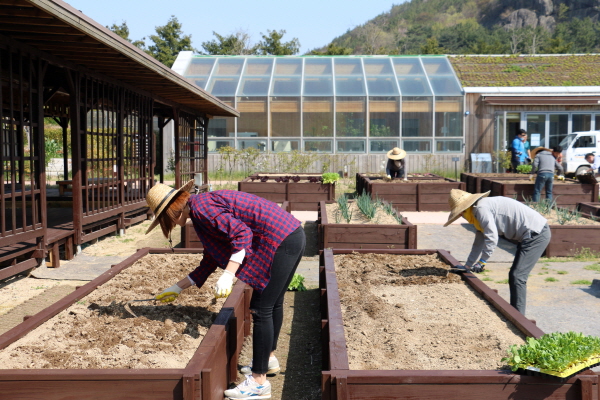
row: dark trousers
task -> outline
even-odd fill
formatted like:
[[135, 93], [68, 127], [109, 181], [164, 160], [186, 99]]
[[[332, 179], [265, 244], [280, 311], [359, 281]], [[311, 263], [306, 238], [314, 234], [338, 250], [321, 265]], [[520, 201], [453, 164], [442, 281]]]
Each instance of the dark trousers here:
[[254, 291], [251, 299], [250, 308], [253, 318], [253, 351], [252, 372], [259, 374], [265, 374], [268, 370], [268, 361], [271, 352], [276, 350], [279, 335], [283, 320], [283, 308], [284, 296], [304, 252], [306, 240], [303, 228], [299, 227], [282, 242], [276, 251], [271, 268], [271, 277], [269, 282], [262, 292]]
[[533, 233], [531, 238], [524, 240], [518, 244], [516, 254], [511, 268], [509, 272], [510, 304], [524, 315], [526, 310], [526, 289], [528, 277], [531, 271], [543, 253], [551, 239], [550, 227], [546, 224], [539, 234]]
[[546, 200], [552, 200], [553, 183], [554, 175], [553, 173], [543, 172], [545, 173], [538, 173], [535, 182], [534, 187], [534, 191], [532, 201], [537, 203], [539, 200], [542, 188], [546, 187], [545, 188], [546, 194]]
[[404, 169], [399, 169], [401, 170], [396, 171], [389, 169], [386, 170], [388, 176], [389, 175], [392, 178], [403, 178], [404, 176]]

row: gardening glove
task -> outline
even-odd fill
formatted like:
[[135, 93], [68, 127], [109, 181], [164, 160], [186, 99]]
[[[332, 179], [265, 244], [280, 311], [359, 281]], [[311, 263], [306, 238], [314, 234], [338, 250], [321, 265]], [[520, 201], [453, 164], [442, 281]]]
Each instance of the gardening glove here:
[[408, 179], [406, 177], [402, 180], [404, 181], [408, 181]]
[[532, 181], [536, 180], [535, 179], [535, 175], [531, 174], [529, 176], [529, 180]]
[[235, 275], [231, 272], [225, 269], [224, 272], [217, 282], [215, 288], [215, 298], [224, 298], [228, 297], [232, 290], [233, 282]]
[[173, 302], [178, 297], [182, 290], [177, 284], [174, 285], [166, 289], [155, 297], [156, 300], [159, 300], [164, 303]]
[[484, 271], [486, 263], [484, 260], [480, 260], [474, 264], [470, 269], [470, 271], [476, 273], [480, 273]]
[[387, 179], [392, 179], [391, 176], [392, 175], [387, 175]]
[[566, 178], [562, 175], [559, 175], [557, 179], [561, 181], [564, 181], [565, 179]]
[[454, 266], [453, 265], [452, 270], [455, 270], [463, 272], [468, 272], [467, 268], [464, 266], [460, 264], [458, 264]]

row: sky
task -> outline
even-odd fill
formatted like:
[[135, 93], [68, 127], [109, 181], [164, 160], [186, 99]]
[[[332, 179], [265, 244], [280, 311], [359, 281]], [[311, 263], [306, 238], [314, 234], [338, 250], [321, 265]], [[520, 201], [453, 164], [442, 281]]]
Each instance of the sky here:
[[110, 26], [114, 23], [119, 25], [125, 20], [130, 31], [130, 39], [137, 40], [155, 33], [155, 27], [165, 25], [173, 14], [182, 25], [183, 34], [192, 35], [192, 45], [197, 49], [201, 49], [202, 42], [214, 39], [213, 31], [221, 35], [228, 35], [241, 30], [250, 35], [252, 45], [261, 40], [261, 32], [266, 34], [268, 30], [287, 31], [282, 40], [286, 42], [298, 37], [301, 46], [300, 54], [326, 45], [334, 38], [382, 13], [390, 11], [392, 5], [402, 3], [407, 0], [299, 0], [295, 1], [257, 0], [169, 0], [66, 0], [66, 2], [104, 26]]

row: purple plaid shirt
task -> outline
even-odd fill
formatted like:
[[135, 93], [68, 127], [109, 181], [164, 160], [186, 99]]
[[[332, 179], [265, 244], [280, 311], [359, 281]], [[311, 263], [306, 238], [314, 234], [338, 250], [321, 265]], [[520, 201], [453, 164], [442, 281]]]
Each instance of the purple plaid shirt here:
[[188, 201], [190, 216], [196, 232], [204, 247], [204, 256], [200, 264], [189, 276], [198, 287], [202, 286], [208, 277], [218, 267], [225, 268], [232, 254], [245, 249], [245, 259], [236, 273], [237, 277], [258, 291], [263, 291], [269, 282], [271, 274], [271, 267], [275, 252], [283, 240], [300, 226], [301, 222], [276, 204], [253, 194], [229, 190], [219, 190], [217, 191], [192, 195]]

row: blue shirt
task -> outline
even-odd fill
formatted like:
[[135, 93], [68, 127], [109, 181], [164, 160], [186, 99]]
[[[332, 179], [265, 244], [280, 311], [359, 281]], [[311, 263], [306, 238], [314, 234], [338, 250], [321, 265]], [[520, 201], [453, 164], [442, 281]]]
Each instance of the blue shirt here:
[[520, 137], [516, 136], [513, 140], [511, 145], [512, 161], [525, 161], [527, 157], [527, 154], [526, 154], [524, 145]]

